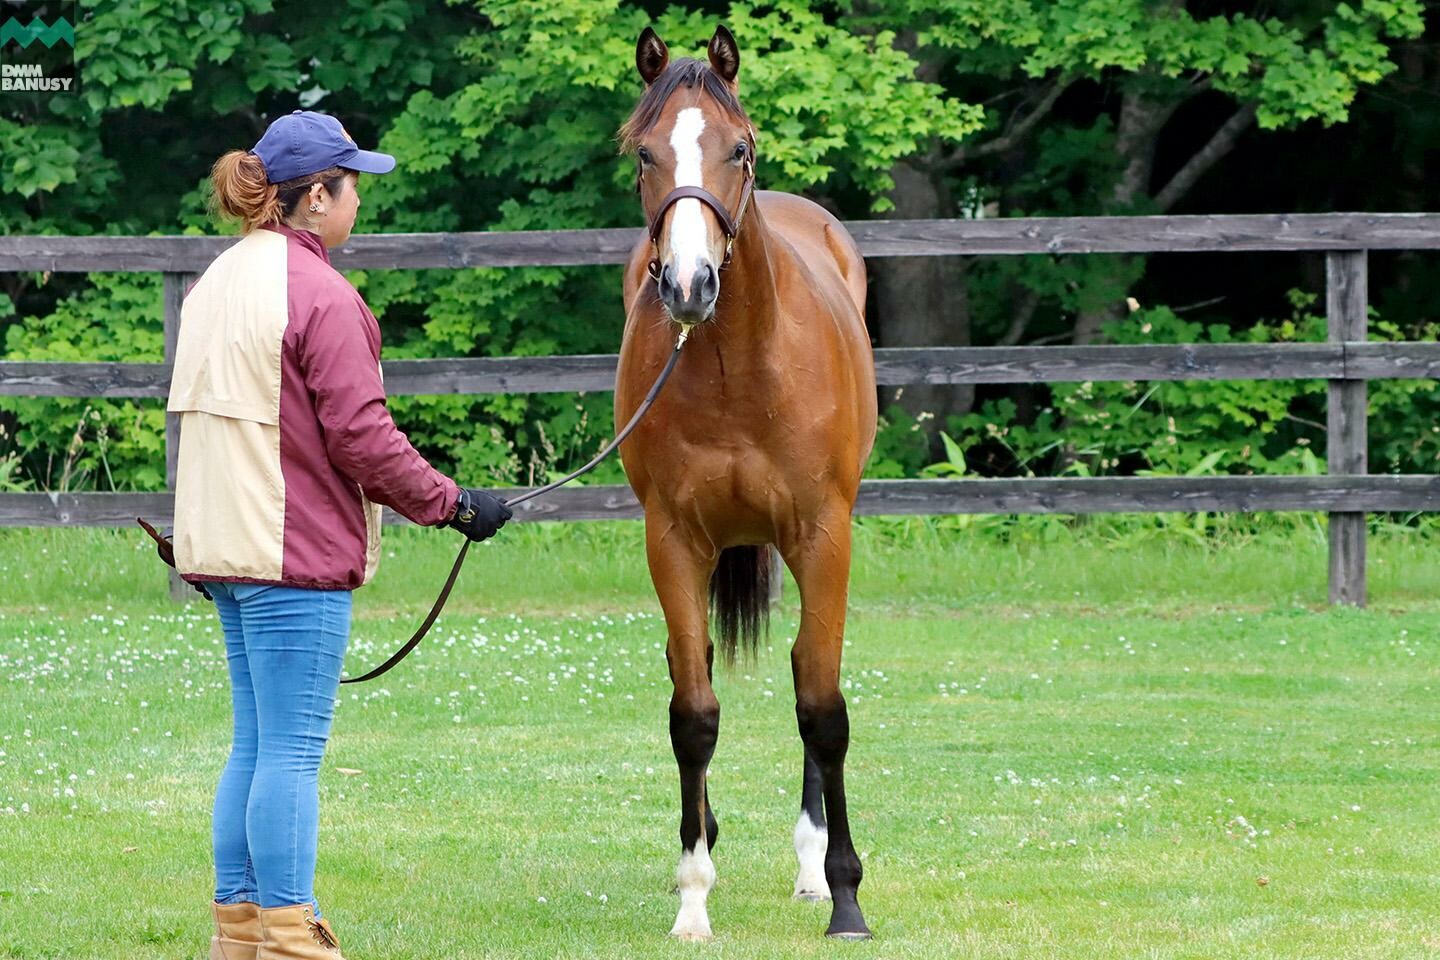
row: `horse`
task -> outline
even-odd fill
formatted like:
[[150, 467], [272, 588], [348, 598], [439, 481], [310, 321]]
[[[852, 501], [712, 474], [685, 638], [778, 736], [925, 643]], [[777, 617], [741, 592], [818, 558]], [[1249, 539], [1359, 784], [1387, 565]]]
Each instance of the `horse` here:
[[636, 188], [651, 228], [629, 255], [623, 282], [626, 316], [615, 391], [616, 423], [627, 421], [676, 347], [677, 327], [690, 336], [670, 385], [620, 450], [625, 474], [643, 508], [648, 566], [667, 627], [667, 659], [673, 686], [668, 725], [680, 781], [679, 909], [671, 935], [687, 941], [712, 937], [706, 902], [716, 876], [711, 854], [718, 832], [705, 781], [719, 731], [719, 703], [712, 686], [714, 654], [707, 615], [712, 612], [724, 659], [733, 664], [738, 648], [752, 658], [768, 617], [771, 544], [798, 582], [802, 616], [791, 654], [798, 726], [804, 749], [801, 809], [793, 837], [799, 868], [794, 894], [798, 898], [832, 903], [827, 936], [858, 940], [871, 936], [856, 898], [863, 871], [851, 838], [843, 779], [850, 724], [839, 684], [851, 557], [851, 514], [878, 422], [874, 364], [864, 317], [866, 278], [863, 257], [842, 224], [817, 204], [795, 195], [754, 189], [755, 133], [738, 98], [739, 51], [733, 36], [721, 25], [708, 43], [708, 63], [685, 57], [670, 63], [668, 47], [650, 27], [638, 38], [635, 63], [646, 89], [620, 132], [621, 147], [638, 161]]

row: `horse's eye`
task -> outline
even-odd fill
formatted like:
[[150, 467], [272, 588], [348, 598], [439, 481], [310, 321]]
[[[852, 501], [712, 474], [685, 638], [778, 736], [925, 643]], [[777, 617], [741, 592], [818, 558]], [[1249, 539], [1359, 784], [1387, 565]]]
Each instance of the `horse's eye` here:
[[637, 154], [641, 163], [648, 165], [653, 163], [653, 158], [649, 150], [643, 146], [638, 149]]
[[731, 158], [735, 161], [740, 161], [746, 158], [748, 150], [748, 146], [745, 142], [741, 142], [736, 145]]

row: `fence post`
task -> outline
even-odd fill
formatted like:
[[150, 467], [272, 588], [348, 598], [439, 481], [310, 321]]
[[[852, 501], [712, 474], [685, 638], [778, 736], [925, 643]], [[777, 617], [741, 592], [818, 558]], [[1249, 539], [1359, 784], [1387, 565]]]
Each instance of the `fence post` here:
[[783, 598], [783, 588], [786, 569], [784, 561], [777, 547], [770, 545], [764, 548], [769, 552], [770, 573], [768, 603], [771, 609], [778, 607]]
[[[186, 289], [194, 278], [194, 274], [167, 272], [163, 274], [163, 328], [164, 359], [167, 364], [173, 364], [179, 332], [182, 303]], [[166, 412], [165, 424], [166, 488], [174, 495], [180, 428], [179, 415]], [[174, 570], [169, 569], [170, 596], [172, 600], [181, 601], [188, 600], [198, 596], [189, 585], [182, 580]]]
[[[1342, 379], [1328, 381], [1327, 430], [1327, 467], [1330, 475], [1362, 475], [1368, 473], [1367, 388], [1366, 380]], [[1328, 338], [1331, 342], [1364, 342], [1367, 338], [1368, 271], [1366, 250], [1327, 252], [1327, 316]], [[1362, 512], [1333, 512], [1329, 514], [1329, 603], [1363, 607], [1366, 603], [1366, 515]]]

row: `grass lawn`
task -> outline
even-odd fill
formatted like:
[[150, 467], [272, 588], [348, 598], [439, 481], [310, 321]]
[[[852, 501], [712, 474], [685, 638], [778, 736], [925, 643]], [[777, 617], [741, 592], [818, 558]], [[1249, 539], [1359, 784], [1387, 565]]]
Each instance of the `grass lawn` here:
[[[1307, 533], [1210, 549], [1150, 540], [1105, 543], [1101, 537], [1006, 545], [934, 525], [868, 523], [860, 527], [844, 679], [854, 731], [847, 777], [857, 846], [866, 864], [860, 899], [877, 938], [859, 945], [824, 941], [828, 907], [791, 901], [801, 758], [786, 651], [798, 617], [792, 583], [759, 661], [717, 677], [723, 727], [709, 786], [721, 827], [710, 913], [717, 937], [710, 945], [671, 943], [679, 793], [666, 730], [665, 638], [634, 524], [520, 526], [477, 550], [437, 631], [404, 666], [371, 685], [344, 689], [322, 777], [322, 829], [318, 894], [352, 960], [533, 957], [1298, 958], [1440, 956], [1440, 563], [1425, 540], [1373, 538], [1370, 610], [1326, 610], [1324, 540]], [[136, 531], [0, 531], [0, 958], [198, 960], [209, 938], [209, 803], [228, 745], [228, 692], [219, 627], [208, 603], [170, 604], [159, 565]], [[403, 639], [438, 587], [459, 540], [451, 532], [393, 530], [378, 582], [359, 593], [348, 672], [371, 667]]]

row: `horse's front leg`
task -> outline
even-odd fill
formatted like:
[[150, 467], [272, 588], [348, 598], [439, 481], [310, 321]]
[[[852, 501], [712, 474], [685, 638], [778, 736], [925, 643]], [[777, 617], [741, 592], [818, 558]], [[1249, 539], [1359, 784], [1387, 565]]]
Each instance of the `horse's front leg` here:
[[[833, 901], [827, 936], [850, 939], [868, 938], [870, 934], [857, 900], [863, 870], [851, 838], [846, 805], [844, 766], [849, 740], [849, 718], [839, 684], [850, 564], [850, 504], [836, 500], [811, 521], [787, 535], [780, 548], [795, 576], [801, 597], [801, 625], [792, 653], [797, 719], [807, 758], [818, 770], [826, 824], [824, 874]], [[810, 816], [802, 812], [802, 823]]]
[[704, 940], [712, 937], [705, 903], [716, 875], [710, 855], [718, 829], [708, 804], [706, 773], [718, 738], [719, 706], [711, 685], [712, 650], [707, 631], [708, 582], [715, 565], [714, 552], [688, 539], [667, 518], [647, 513], [647, 553], [652, 579], [665, 616], [668, 634], [667, 657], [674, 690], [670, 706], [670, 736], [679, 771], [681, 804], [680, 835], [682, 850], [677, 872], [680, 906], [671, 934], [683, 940]]

